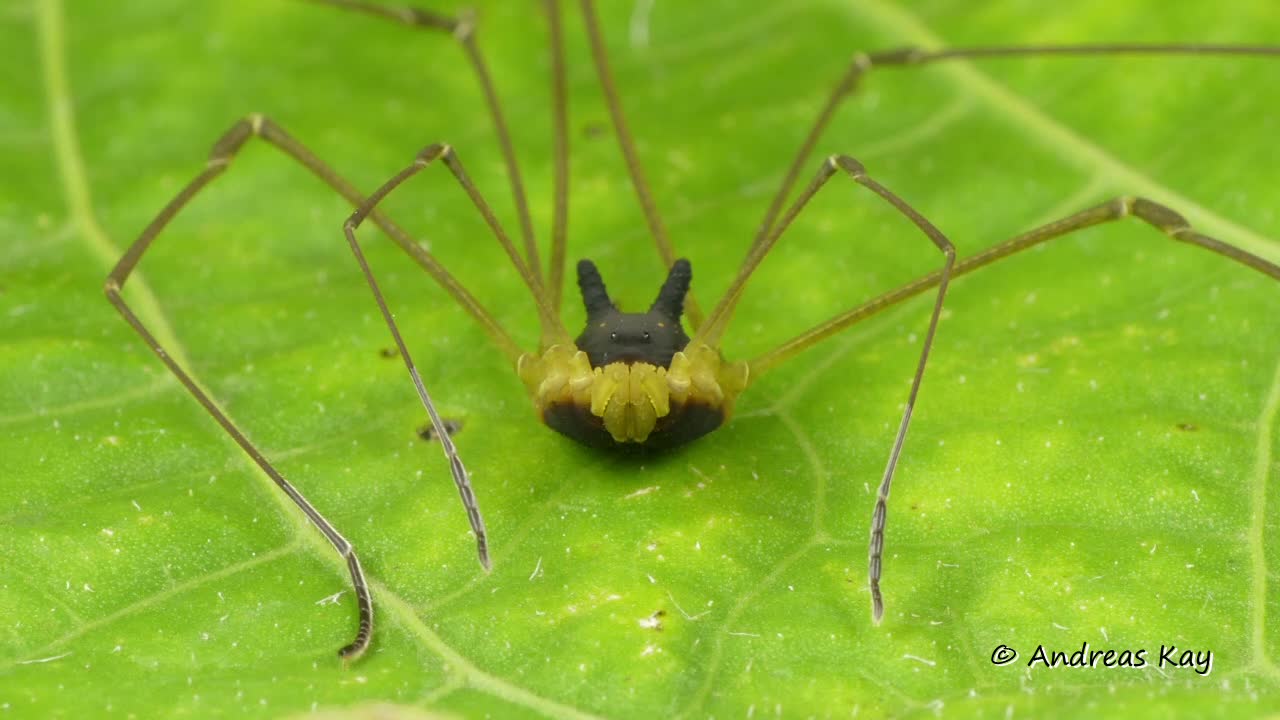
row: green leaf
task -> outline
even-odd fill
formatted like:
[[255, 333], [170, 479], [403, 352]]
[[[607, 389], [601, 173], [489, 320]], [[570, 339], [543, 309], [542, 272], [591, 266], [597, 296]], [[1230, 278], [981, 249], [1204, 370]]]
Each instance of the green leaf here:
[[[516, 226], [499, 153], [475, 83], [454, 40], [304, 3], [91, 3], [36, 0], [0, 10], [1, 86], [0, 454], [6, 467], [0, 535], [0, 708], [18, 716], [280, 715], [322, 709], [472, 716], [933, 716], [1099, 716], [1252, 715], [1280, 710], [1275, 574], [1276, 504], [1267, 485], [1280, 468], [1280, 285], [1258, 273], [1127, 220], [1076, 234], [956, 281], [950, 294], [890, 502], [883, 624], [871, 624], [865, 580], [867, 524], [928, 317], [928, 296], [895, 307], [758, 379], [724, 429], [681, 451], [639, 458], [588, 451], [539, 426], [507, 358], [422, 272], [373, 230], [363, 233], [371, 261], [442, 412], [465, 423], [457, 436], [496, 549], [492, 574], [483, 573], [439, 447], [417, 438], [426, 418], [415, 396], [339, 230], [350, 207], [279, 153], [256, 142], [159, 237], [125, 294], [260, 448], [355, 545], [373, 582], [377, 617], [373, 650], [347, 669], [334, 654], [355, 632], [355, 608], [342, 561], [199, 407], [101, 297], [101, 280], [126, 246], [202, 165], [209, 145], [246, 112], [266, 112], [364, 190], [378, 186], [429, 142], [450, 141], [509, 229]], [[850, 153], [950, 236], [964, 255], [1117, 194], [1139, 193], [1175, 207], [1206, 233], [1280, 261], [1277, 179], [1280, 61], [1167, 57], [987, 61], [872, 73], [820, 143], [820, 153]], [[609, 4], [600, 11], [623, 97], [658, 202], [705, 308], [725, 290], [793, 150], [854, 51], [916, 45], [1105, 41], [1275, 42], [1273, 3], [1089, 3], [843, 2], [770, 3], [745, 14], [739, 2]], [[939, 266], [940, 256], [918, 232], [873, 196], [839, 177], [803, 214], [749, 287], [723, 351], [748, 359], [841, 309]], [[647, 303], [663, 278], [608, 125], [575, 7], [566, 13], [574, 149], [570, 257], [591, 256], [623, 303]], [[445, 173], [426, 172], [386, 204], [528, 348], [538, 336], [528, 292]], [[480, 12], [480, 40], [512, 124], [541, 239], [548, 237], [552, 187], [545, 23], [530, 3], [495, 3]], [[1068, 652], [1145, 649], [1146, 668], [1027, 668], [1037, 647]], [[1158, 665], [1161, 645], [1214, 653], [1211, 673]], [[564, 310], [573, 333], [583, 314], [568, 292]], [[999, 644], [1020, 653], [1010, 666], [991, 664]]]

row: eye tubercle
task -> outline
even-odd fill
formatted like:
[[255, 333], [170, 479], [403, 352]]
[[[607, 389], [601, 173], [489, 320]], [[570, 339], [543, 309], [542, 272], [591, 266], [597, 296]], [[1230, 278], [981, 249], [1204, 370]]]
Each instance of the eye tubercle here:
[[666, 279], [657, 297], [651, 307], [649, 312], [657, 312], [673, 320], [679, 320], [683, 312], [684, 299], [690, 287], [692, 279], [691, 263], [686, 259], [680, 258], [673, 263]]
[[615, 306], [609, 296], [602, 278], [595, 264], [591, 260], [581, 259], [577, 266], [578, 283], [583, 299], [588, 318], [595, 318], [615, 310]]

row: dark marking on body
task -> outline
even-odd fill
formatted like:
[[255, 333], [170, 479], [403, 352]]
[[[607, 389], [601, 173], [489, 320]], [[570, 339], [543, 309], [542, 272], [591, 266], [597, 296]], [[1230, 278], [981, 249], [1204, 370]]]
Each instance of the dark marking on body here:
[[587, 354], [592, 367], [601, 367], [614, 362], [634, 363], [641, 362], [669, 369], [673, 355], [686, 347], [689, 341], [681, 322], [684, 300], [692, 279], [690, 262], [682, 258], [673, 264], [655, 301], [646, 313], [623, 313], [610, 298], [603, 281], [594, 263], [584, 259], [578, 263], [578, 281], [587, 315], [586, 327], [574, 342], [578, 348]]
[[[682, 326], [684, 301], [692, 281], [691, 265], [687, 259], [676, 260], [651, 307], [644, 313], [622, 312], [611, 299], [597, 268], [592, 261], [583, 259], [577, 265], [578, 281], [587, 315], [586, 327], [574, 342], [578, 349], [586, 353], [593, 368], [615, 363], [646, 363], [668, 369], [675, 353], [684, 350], [690, 340]], [[659, 419], [653, 431], [643, 443], [617, 443], [605, 428], [602, 418], [593, 414], [589, 403], [557, 403], [545, 408], [541, 418], [546, 425], [566, 436], [591, 447], [626, 452], [669, 449], [695, 440], [717, 429], [725, 420], [725, 408], [694, 400], [689, 402], [671, 402], [669, 414]]]

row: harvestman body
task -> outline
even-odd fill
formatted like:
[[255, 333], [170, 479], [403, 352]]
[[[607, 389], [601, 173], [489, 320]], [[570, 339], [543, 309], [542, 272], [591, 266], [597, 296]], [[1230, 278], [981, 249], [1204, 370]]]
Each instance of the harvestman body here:
[[[1174, 210], [1140, 197], [1119, 197], [1034, 229], [960, 261], [946, 236], [849, 156], [833, 156], [821, 162], [815, 178], [782, 210], [806, 162], [837, 108], [872, 68], [918, 66], [950, 59], [1109, 54], [1194, 54], [1280, 57], [1280, 47], [1170, 44], [958, 48], [936, 51], [913, 49], [855, 55], [803, 141], [765, 215], [739, 271], [725, 295], [705, 318], [689, 292], [693, 271], [688, 261], [676, 257], [648, 188], [613, 81], [592, 0], [580, 0], [587, 36], [621, 152], [668, 277], [648, 313], [622, 313], [615, 307], [594, 264], [584, 260], [578, 266], [578, 279], [589, 321], [582, 334], [572, 339], [560, 318], [568, 201], [568, 142], [564, 53], [558, 0], [545, 0], [551, 38], [555, 185], [550, 262], [543, 273], [520, 173], [502, 111], [475, 40], [475, 25], [470, 17], [454, 18], [412, 8], [376, 5], [362, 0], [312, 0], [419, 28], [450, 33], [459, 41], [479, 81], [501, 145], [520, 222], [523, 252], [512, 242], [450, 146], [437, 144], [423, 149], [412, 163], [367, 198], [272, 120], [256, 113], [237, 122], [215, 143], [206, 168], [176, 195], [143, 231], [110, 273], [105, 288], [108, 299], [202, 406], [310, 519], [346, 560], [357, 597], [360, 624], [354, 640], [338, 652], [346, 660], [356, 659], [368, 648], [372, 633], [372, 604], [365, 577], [352, 545], [284, 478], [161, 345], [124, 300], [121, 290], [155, 237], [192, 198], [222, 172], [249, 138], [262, 138], [308, 169], [357, 208], [342, 227], [441, 443], [475, 535], [481, 566], [489, 567], [486, 532], [464, 466], [418, 372], [357, 241], [355, 231], [367, 218], [385, 232], [483, 326], [515, 366], [543, 422], [574, 440], [600, 447], [670, 447], [690, 441], [719, 427], [729, 416], [735, 398], [763, 373], [818, 342], [887, 307], [937, 287], [928, 329], [873, 511], [869, 557], [869, 586], [876, 623], [883, 615], [880, 581], [888, 496], [950, 280], [1028, 248], [1087, 227], [1133, 215], [1173, 239], [1197, 245], [1280, 280], [1280, 266], [1196, 231]], [[718, 346], [749, 277], [810, 199], [836, 174], [843, 174], [880, 197], [913, 223], [943, 256], [942, 268], [840, 314], [750, 361], [726, 361]], [[541, 335], [538, 352], [524, 352], [481, 304], [426, 250], [376, 207], [384, 197], [412, 175], [437, 162], [443, 164], [470, 198], [530, 290], [538, 310]], [[688, 319], [693, 335], [686, 334], [681, 319]]]

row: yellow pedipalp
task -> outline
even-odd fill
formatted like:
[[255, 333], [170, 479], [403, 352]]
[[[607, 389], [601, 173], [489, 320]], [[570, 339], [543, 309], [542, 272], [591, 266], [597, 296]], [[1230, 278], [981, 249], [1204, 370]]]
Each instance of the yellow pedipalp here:
[[673, 409], [691, 404], [718, 409], [727, 415], [733, 400], [747, 384], [747, 365], [743, 363], [725, 363], [715, 349], [703, 344], [674, 354], [669, 369], [642, 362], [617, 362], [593, 368], [586, 353], [568, 345], [554, 345], [540, 356], [524, 355], [518, 361], [518, 372], [540, 413], [554, 407], [573, 406], [598, 419], [613, 441], [619, 443], [644, 443]]

